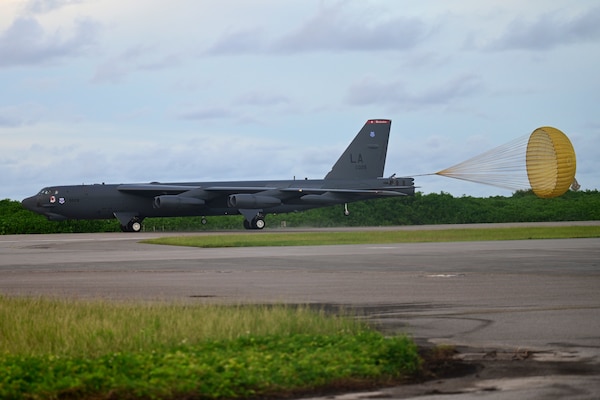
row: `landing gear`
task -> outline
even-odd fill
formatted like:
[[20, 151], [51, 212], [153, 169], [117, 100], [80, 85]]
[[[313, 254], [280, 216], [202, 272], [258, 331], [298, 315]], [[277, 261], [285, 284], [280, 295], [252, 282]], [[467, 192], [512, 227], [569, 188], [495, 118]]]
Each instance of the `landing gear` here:
[[260, 215], [253, 219], [252, 223], [252, 227], [255, 229], [259, 229], [260, 230], [265, 228], [266, 224], [262, 215]]
[[245, 229], [252, 229], [263, 230], [266, 225], [264, 218], [264, 215], [260, 214], [258, 214], [250, 221], [249, 222], [246, 218], [243, 223]]
[[136, 217], [130, 220], [126, 225], [121, 224], [120, 226], [122, 231], [125, 232], [140, 232], [142, 229], [142, 220]]
[[345, 216], [349, 216], [350, 215], [350, 211], [349, 211], [347, 203], [345, 203], [344, 206], [344, 214]]
[[138, 220], [138, 219], [134, 219], [129, 222], [128, 227], [129, 231], [133, 232], [137, 232], [141, 231], [142, 227], [141, 221]]

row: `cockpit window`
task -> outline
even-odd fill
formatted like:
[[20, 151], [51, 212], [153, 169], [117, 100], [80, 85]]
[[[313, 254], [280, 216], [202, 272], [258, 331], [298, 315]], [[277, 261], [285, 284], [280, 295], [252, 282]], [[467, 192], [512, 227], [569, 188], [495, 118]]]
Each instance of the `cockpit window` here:
[[39, 193], [39, 195], [54, 195], [58, 194], [58, 190], [50, 188], [43, 188]]

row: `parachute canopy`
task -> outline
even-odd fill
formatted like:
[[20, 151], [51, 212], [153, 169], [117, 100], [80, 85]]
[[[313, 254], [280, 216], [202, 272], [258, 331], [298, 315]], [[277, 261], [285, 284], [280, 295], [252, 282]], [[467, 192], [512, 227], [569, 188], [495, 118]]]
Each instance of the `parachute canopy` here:
[[526, 156], [526, 165], [528, 177], [532, 190], [538, 197], [547, 198], [557, 197], [565, 193], [574, 181], [576, 169], [576, 158], [573, 146], [567, 136], [558, 129], [550, 127], [543, 127], [535, 130], [531, 135], [528, 142]]
[[535, 130], [531, 135], [520, 138], [436, 173], [440, 175], [465, 180], [516, 190], [531, 189], [538, 197], [547, 198], [557, 197], [565, 193], [575, 181], [576, 163], [576, 157], [572, 144], [566, 135], [558, 129], [551, 127], [542, 127]]

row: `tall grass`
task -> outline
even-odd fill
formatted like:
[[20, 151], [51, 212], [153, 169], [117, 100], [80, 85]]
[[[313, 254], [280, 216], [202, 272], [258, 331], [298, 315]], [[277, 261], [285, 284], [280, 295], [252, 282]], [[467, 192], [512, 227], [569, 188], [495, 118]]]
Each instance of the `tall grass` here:
[[13, 298], [0, 296], [0, 354], [36, 355], [41, 354], [94, 356], [108, 352], [125, 351], [143, 351], [154, 350], [159, 347], [183, 344], [193, 344], [208, 340], [230, 340], [245, 336], [258, 336], [358, 332], [366, 328], [353, 319], [335, 316], [325, 316], [323, 311], [313, 310], [306, 306], [295, 307], [279, 305], [271, 306], [241, 306], [195, 305], [164, 303], [124, 303], [104, 301], [77, 301], [61, 299], [35, 298]]
[[415, 343], [405, 336], [387, 338], [353, 319], [326, 315], [323, 311], [314, 311], [307, 307], [267, 306], [227, 306], [154, 303], [125, 303], [52, 299], [9, 298], [0, 296], [0, 398], [13, 399], [160, 399], [194, 398], [213, 399], [288, 397], [329, 387], [342, 387], [387, 382], [409, 376], [419, 370], [421, 363]]

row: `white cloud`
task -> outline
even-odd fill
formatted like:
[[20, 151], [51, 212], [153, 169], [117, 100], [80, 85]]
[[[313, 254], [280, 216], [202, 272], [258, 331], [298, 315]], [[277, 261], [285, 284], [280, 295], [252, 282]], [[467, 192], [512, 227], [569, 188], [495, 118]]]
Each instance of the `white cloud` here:
[[29, 0], [25, 2], [24, 9], [25, 13], [30, 14], [45, 14], [50, 12], [55, 11], [67, 6], [83, 3], [83, 0]]
[[319, 51], [353, 51], [370, 52], [386, 50], [399, 51], [412, 48], [427, 38], [432, 30], [424, 21], [414, 17], [392, 16], [387, 15], [384, 9], [373, 9], [368, 16], [349, 6], [349, 3], [342, 2], [318, 7], [315, 14], [295, 27], [287, 27], [288, 31], [269, 35], [264, 28], [253, 27], [230, 30], [224, 33], [206, 52], [210, 55], [234, 54], [241, 55], [250, 53], [289, 54]]
[[220, 55], [237, 54], [252, 53], [264, 51], [264, 40], [262, 31], [256, 27], [252, 29], [239, 30], [224, 33], [205, 53], [209, 55]]
[[69, 35], [60, 30], [51, 33], [45, 30], [35, 18], [27, 17], [18, 17], [0, 36], [0, 67], [23, 65], [39, 65], [67, 57], [80, 55], [92, 46], [96, 40], [98, 29], [98, 24], [90, 19], [77, 20], [74, 25], [74, 32]]
[[297, 28], [286, 34], [273, 44], [273, 49], [284, 53], [310, 51], [363, 51], [368, 52], [385, 50], [400, 51], [413, 47], [426, 38], [430, 29], [424, 22], [416, 18], [410, 18], [399, 16], [386, 16], [381, 9], [366, 15], [355, 12], [344, 12], [348, 7], [348, 3], [339, 3], [332, 6], [321, 6], [315, 15]]
[[162, 55], [159, 49], [155, 46], [138, 44], [127, 49], [119, 54], [104, 61], [96, 68], [96, 71], [91, 79], [92, 83], [110, 83], [114, 84], [124, 81], [129, 74], [138, 71], [152, 71], [175, 67], [180, 64], [180, 58], [177, 54], [171, 53]]
[[192, 108], [185, 110], [180, 111], [176, 113], [177, 117], [182, 119], [193, 120], [221, 119], [223, 119], [234, 117], [234, 114], [229, 108], [216, 106], [207, 106], [209, 107]]
[[482, 92], [483, 88], [482, 78], [474, 74], [466, 74], [441, 82], [435, 82], [427, 87], [416, 87], [407, 81], [381, 81], [372, 77], [366, 78], [350, 86], [346, 98], [349, 104], [356, 105], [376, 104], [400, 106], [404, 109], [410, 109], [442, 105], [446, 105], [463, 97], [474, 95]]
[[[490, 50], [526, 50], [541, 51], [550, 50], [565, 45], [600, 41], [600, 6], [586, 10], [580, 10], [574, 15], [564, 8], [541, 13], [535, 17], [515, 17], [506, 27], [503, 33], [482, 46]], [[473, 42], [473, 36], [469, 39]]]
[[42, 117], [46, 112], [41, 104], [31, 103], [26, 104], [18, 104], [0, 107], [0, 127], [16, 127], [24, 125], [30, 125], [35, 123], [42, 119]]

